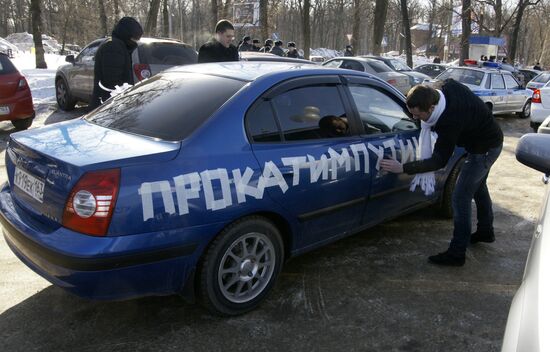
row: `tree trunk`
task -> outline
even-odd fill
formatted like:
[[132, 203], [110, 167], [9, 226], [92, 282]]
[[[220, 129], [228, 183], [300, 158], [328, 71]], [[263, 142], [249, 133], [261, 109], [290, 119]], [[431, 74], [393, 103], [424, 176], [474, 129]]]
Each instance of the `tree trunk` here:
[[157, 19], [159, 11], [160, 5], [160, 0], [151, 0], [150, 7], [146, 20], [145, 27], [144, 31], [147, 36], [155, 36], [156, 32], [157, 23]]
[[510, 43], [509, 52], [509, 62], [513, 64], [516, 55], [517, 47], [517, 42], [523, 15], [525, 9], [529, 4], [528, 0], [519, 0], [518, 9], [513, 27]]
[[44, 49], [42, 43], [42, 34], [41, 11], [41, 0], [31, 0], [32, 25], [33, 39], [35, 48], [36, 68], [46, 69], [47, 67], [44, 56]]
[[471, 32], [471, 0], [462, 0], [462, 33], [461, 40], [460, 61], [459, 59], [460, 65], [464, 65], [464, 60], [469, 57], [469, 40]]
[[374, 26], [373, 30], [372, 51], [373, 55], [380, 55], [382, 48], [382, 43], [384, 32], [384, 28], [386, 20], [388, 4], [388, 0], [376, 0], [374, 15]]
[[260, 0], [260, 20], [261, 32], [262, 40], [266, 40], [269, 36], [268, 12], [268, 0]]
[[427, 58], [428, 56], [430, 51], [432, 34], [433, 34], [433, 25], [435, 20], [437, 4], [437, 0], [432, 0], [431, 3], [431, 8], [429, 20], [429, 24], [428, 37], [425, 44], [426, 46], [426, 50], [425, 52]]
[[211, 26], [213, 32], [218, 21], [218, 0], [211, 0], [211, 6], [210, 10], [211, 16]]
[[169, 28], [169, 21], [168, 0], [164, 0], [163, 3], [163, 37], [168, 38], [170, 37]]
[[114, 19], [116, 24], [119, 21], [120, 17], [120, 11], [119, 4], [119, 0], [114, 0], [114, 14], [115, 18]]
[[538, 63], [539, 61], [544, 68], [546, 58], [549, 56], [550, 52], [550, 28], [546, 28], [546, 32], [544, 37], [544, 41], [543, 41], [541, 53], [537, 61]]
[[403, 24], [405, 39], [405, 47], [407, 63], [408, 67], [413, 67], [412, 54], [412, 47], [410, 27], [409, 19], [409, 15], [407, 5], [407, 0], [401, 0], [401, 8]]
[[311, 39], [310, 34], [311, 30], [310, 25], [310, 13], [311, 5], [310, 0], [304, 0], [303, 9], [303, 32], [304, 44], [303, 48], [304, 52], [304, 58], [309, 60], [310, 54]]
[[495, 11], [495, 36], [499, 37], [501, 34], [503, 29], [502, 26], [502, 0], [496, 0], [494, 9]]
[[231, 0], [226, 0], [225, 2], [224, 9], [224, 13], [223, 15], [225, 19], [229, 19], [231, 16], [231, 10], [232, 4]]
[[362, 10], [362, 5], [361, 7], [362, 1], [360, 0], [354, 0], [353, 19], [352, 39], [351, 42], [355, 55], [358, 55], [360, 52], [360, 45], [361, 41], [360, 38], [361, 34], [360, 30], [361, 26]]
[[104, 2], [103, 0], [99, 0], [98, 2], [99, 12], [101, 27], [101, 36], [107, 36], [108, 32], [107, 18], [105, 9]]

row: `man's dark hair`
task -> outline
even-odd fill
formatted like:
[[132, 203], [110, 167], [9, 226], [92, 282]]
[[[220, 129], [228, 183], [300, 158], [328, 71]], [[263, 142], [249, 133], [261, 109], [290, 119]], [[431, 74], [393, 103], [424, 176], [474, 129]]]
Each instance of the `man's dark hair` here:
[[253, 42], [254, 44], [258, 44], [261, 42], [257, 39], [253, 39], [252, 43]]
[[264, 46], [272, 46], [273, 44], [273, 40], [269, 39], [266, 39], [264, 44], [266, 45]]
[[407, 99], [406, 103], [409, 108], [417, 108], [424, 112], [428, 112], [431, 106], [436, 105], [439, 101], [440, 97], [438, 92], [434, 88], [424, 85], [417, 85], [410, 90], [407, 95]]
[[282, 46], [283, 44], [284, 43], [280, 40], [275, 41], [275, 46]]
[[234, 30], [234, 27], [230, 21], [224, 19], [219, 21], [218, 21], [215, 28], [215, 32], [218, 33], [223, 33], [227, 31], [228, 30]]

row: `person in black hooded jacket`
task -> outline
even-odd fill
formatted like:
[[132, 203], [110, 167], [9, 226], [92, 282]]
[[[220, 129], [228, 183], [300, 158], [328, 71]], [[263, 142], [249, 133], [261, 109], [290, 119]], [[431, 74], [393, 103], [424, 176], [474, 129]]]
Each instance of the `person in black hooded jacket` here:
[[137, 48], [137, 42], [143, 34], [143, 30], [138, 21], [131, 17], [122, 17], [115, 26], [112, 32], [112, 37], [100, 45], [95, 55], [94, 74], [94, 86], [91, 107], [94, 108], [100, 105], [110, 97], [110, 92], [106, 91], [99, 86], [99, 82], [107, 88], [114, 89], [115, 85], [134, 84], [131, 53]]

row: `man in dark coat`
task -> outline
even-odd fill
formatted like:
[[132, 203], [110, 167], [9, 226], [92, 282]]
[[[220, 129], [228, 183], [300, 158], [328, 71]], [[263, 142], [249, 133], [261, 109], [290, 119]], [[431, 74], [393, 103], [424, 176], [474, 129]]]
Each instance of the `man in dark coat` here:
[[271, 47], [270, 53], [280, 56], [285, 56], [285, 53], [282, 47], [283, 43], [281, 40], [277, 40], [274, 44], [276, 45], [272, 48]]
[[215, 30], [215, 37], [200, 47], [198, 55], [198, 63], [220, 62], [231, 61], [239, 61], [238, 49], [231, 43], [234, 38], [234, 28], [231, 22], [227, 20], [220, 20], [217, 24]]
[[253, 46], [250, 42], [251, 40], [250, 36], [244, 36], [241, 44], [239, 45], [238, 49], [239, 53], [241, 51], [253, 51]]
[[296, 48], [296, 44], [295, 43], [291, 41], [292, 42], [288, 42], [287, 47], [288, 47], [288, 51], [286, 55], [287, 57], [294, 58], [300, 58], [300, 56]]
[[534, 65], [533, 69], [536, 70], [542, 71], [542, 69], [539, 62], [537, 62], [536, 65]]
[[344, 56], [349, 57], [355, 56], [354, 55], [354, 54], [352, 50], [352, 46], [350, 45], [346, 45], [345, 52], [344, 51]]
[[269, 39], [266, 39], [264, 43], [264, 46], [258, 52], [269, 53], [273, 45], [273, 40]]
[[[397, 173], [417, 174], [415, 178], [433, 175], [432, 171], [445, 167], [456, 146], [465, 147], [467, 155], [460, 171], [452, 196], [452, 203], [454, 222], [454, 232], [448, 250], [440, 254], [428, 257], [430, 262], [438, 265], [462, 266], [465, 261], [465, 255], [468, 244], [480, 242], [494, 242], [494, 237], [492, 204], [486, 181], [491, 168], [501, 152], [503, 143], [503, 133], [487, 106], [467, 87], [453, 80], [446, 80], [440, 91], [424, 85], [414, 86], [407, 96], [407, 107], [414, 118], [421, 120], [422, 130], [420, 137], [421, 154], [425, 154], [423, 146], [427, 145], [429, 154], [420, 156], [424, 159], [403, 164], [393, 159], [383, 159], [380, 164], [382, 170]], [[477, 210], [477, 231], [471, 234], [471, 202], [474, 198]], [[435, 145], [432, 150], [432, 141], [436, 138]], [[433, 137], [432, 131], [436, 132], [437, 137]], [[421, 141], [427, 135], [426, 142]]]
[[106, 100], [110, 98], [110, 92], [99, 87], [99, 81], [105, 88], [114, 89], [116, 85], [120, 86], [125, 83], [134, 84], [131, 53], [137, 48], [137, 42], [143, 34], [143, 30], [140, 24], [132, 17], [122, 17], [115, 26], [112, 32], [112, 37], [100, 45], [95, 55], [94, 72], [94, 84], [92, 101], [89, 105], [94, 108], [102, 104]]
[[259, 52], [260, 50], [260, 46], [259, 48], [260, 41], [257, 39], [253, 39], [252, 44], [252, 50], [250, 51]]

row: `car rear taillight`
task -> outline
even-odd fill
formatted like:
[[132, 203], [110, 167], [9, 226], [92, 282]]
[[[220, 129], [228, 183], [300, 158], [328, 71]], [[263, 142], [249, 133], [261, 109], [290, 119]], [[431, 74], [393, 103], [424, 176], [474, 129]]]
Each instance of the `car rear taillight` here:
[[396, 85], [397, 83], [398, 82], [394, 79], [390, 79], [386, 81], [388, 82], [386, 83], [389, 83], [391, 85]]
[[140, 81], [148, 78], [151, 77], [151, 70], [149, 65], [147, 64], [134, 64], [134, 72], [137, 77]]
[[23, 90], [27, 88], [27, 83], [25, 78], [23, 77], [21, 77], [19, 81], [17, 90]]
[[542, 103], [540, 92], [540, 90], [539, 89], [535, 89], [532, 96], [532, 103]]
[[464, 65], [477, 66], [478, 63], [477, 60], [469, 59], [465, 59], [464, 61]]
[[110, 169], [112, 170], [95, 171], [84, 174], [73, 188], [67, 201], [64, 210], [62, 223], [64, 227], [82, 233], [97, 236], [105, 236], [110, 224], [119, 189], [120, 175], [120, 169]]

